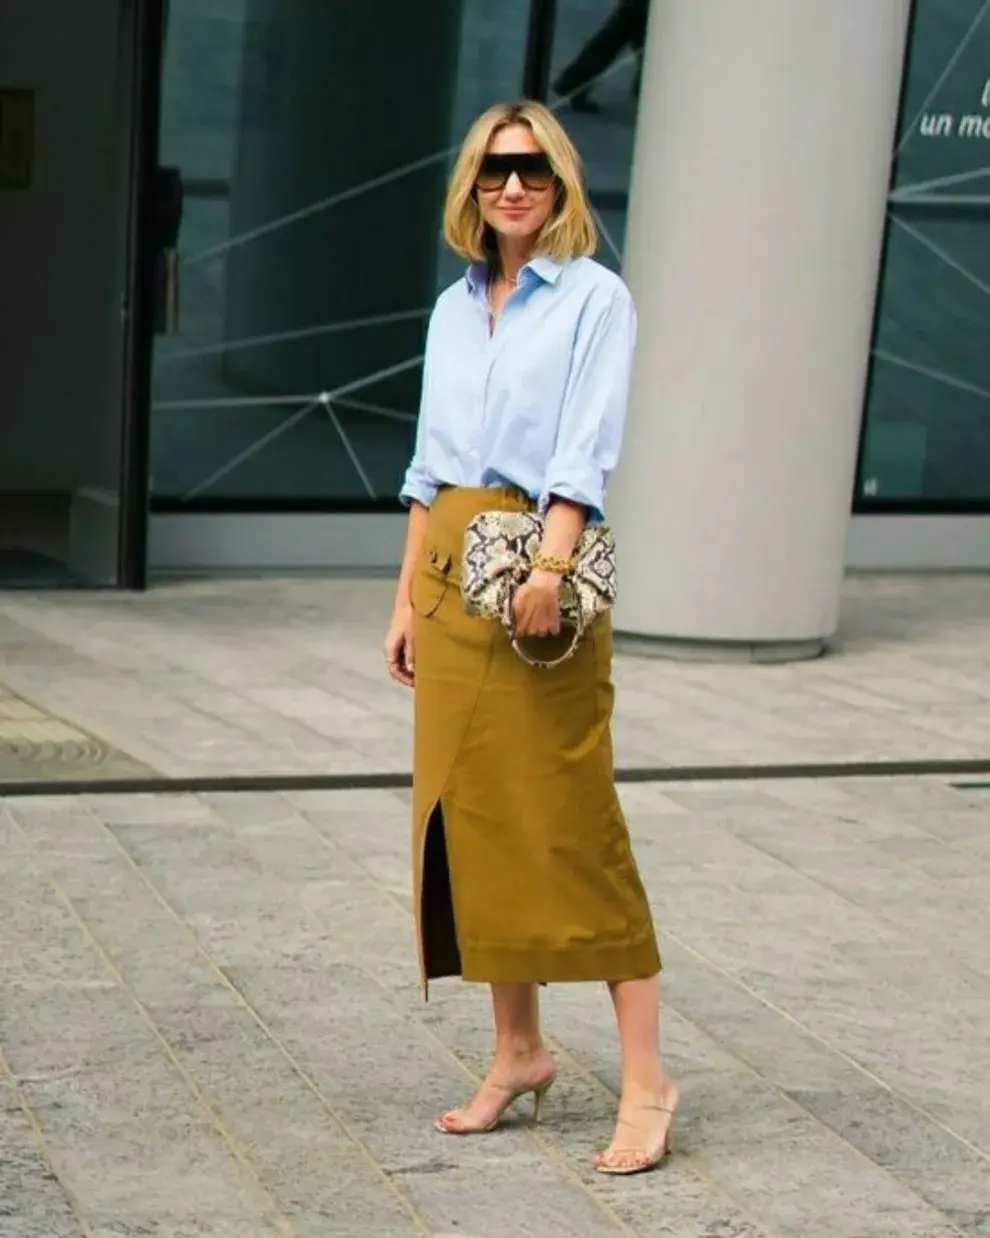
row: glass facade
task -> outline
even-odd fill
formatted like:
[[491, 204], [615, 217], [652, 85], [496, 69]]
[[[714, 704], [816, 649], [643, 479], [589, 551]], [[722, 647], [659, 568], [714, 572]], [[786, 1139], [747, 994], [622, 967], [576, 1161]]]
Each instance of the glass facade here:
[[158, 340], [153, 368], [152, 499], [158, 509], [326, 510], [391, 506], [412, 448], [427, 317], [436, 295], [462, 268], [441, 242], [438, 225], [449, 162], [472, 118], [490, 103], [532, 91], [533, 32], [542, 17], [550, 35], [537, 70], [587, 160], [590, 190], [603, 227], [602, 260], [617, 269], [621, 258], [647, 0], [499, 0], [450, 0], [426, 6], [389, 0], [170, 0], [167, 17], [160, 162], [181, 175], [184, 205], [177, 239], [178, 329]]
[[[438, 235], [440, 210], [450, 160], [471, 118], [494, 100], [541, 93], [560, 113], [582, 152], [602, 236], [600, 260], [618, 270], [621, 260], [649, 0], [499, 0], [454, 0], [422, 7], [395, 0], [169, 0], [165, 46], [160, 162], [181, 177], [183, 208], [177, 238], [178, 328], [157, 340], [153, 380], [152, 501], [163, 510], [369, 510], [392, 507], [415, 431], [426, 322], [435, 296], [461, 269]], [[981, 0], [916, 0], [905, 78], [855, 500], [857, 510], [980, 508], [990, 502], [990, 349], [990, 250], [985, 243], [990, 193], [990, 12]]]
[[590, 197], [597, 213], [602, 240], [599, 259], [618, 271], [624, 240], [643, 50], [650, 0], [556, 0], [551, 61], [551, 99], [560, 106], [560, 113], [585, 160]]
[[982, 0], [916, 0], [907, 64], [889, 207], [889, 216], [856, 498], [857, 509], [949, 510], [990, 508], [990, 151], [990, 7]]

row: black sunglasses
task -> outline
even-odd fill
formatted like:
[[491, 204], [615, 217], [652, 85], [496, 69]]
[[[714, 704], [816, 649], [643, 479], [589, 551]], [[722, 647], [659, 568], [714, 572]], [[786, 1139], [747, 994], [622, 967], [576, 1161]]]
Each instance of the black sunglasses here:
[[485, 154], [476, 177], [477, 188], [484, 191], [503, 190], [513, 172], [517, 175], [523, 186], [529, 190], [538, 191], [547, 189], [555, 179], [555, 173], [547, 155], [542, 152], [529, 152], [525, 153]]

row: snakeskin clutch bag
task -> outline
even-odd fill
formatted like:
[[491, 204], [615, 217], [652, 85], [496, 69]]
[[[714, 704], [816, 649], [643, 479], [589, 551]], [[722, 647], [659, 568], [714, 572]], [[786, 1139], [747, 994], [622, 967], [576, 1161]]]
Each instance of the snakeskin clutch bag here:
[[615, 537], [606, 525], [586, 526], [575, 549], [571, 571], [562, 579], [560, 595], [561, 626], [570, 633], [570, 641], [561, 654], [551, 659], [537, 657], [523, 649], [513, 630], [513, 596], [531, 573], [533, 560], [543, 541], [543, 518], [530, 511], [486, 511], [473, 518], [466, 530], [463, 551], [461, 592], [466, 611], [471, 615], [501, 622], [506, 629], [519, 656], [530, 665], [548, 670], [571, 658], [587, 628], [614, 603], [616, 592]]

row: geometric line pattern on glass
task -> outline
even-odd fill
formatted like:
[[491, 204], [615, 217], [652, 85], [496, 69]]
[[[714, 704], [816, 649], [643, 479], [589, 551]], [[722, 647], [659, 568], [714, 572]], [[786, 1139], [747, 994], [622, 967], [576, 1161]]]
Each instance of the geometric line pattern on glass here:
[[[267, 446], [300, 422], [316, 408], [322, 406], [327, 409], [334, 400], [416, 367], [422, 363], [423, 358], [422, 354], [350, 381], [331, 391], [323, 392], [310, 397], [303, 397], [307, 402], [296, 412], [278, 426], [267, 432], [206, 478], [200, 482], [184, 495], [182, 501], [187, 502], [199, 496], [246, 460]], [[252, 404], [264, 404], [265, 400], [251, 400]], [[271, 400], [268, 404], [283, 403], [283, 400]]]
[[896, 203], [902, 201], [913, 201], [917, 195], [931, 191], [944, 189], [990, 176], [990, 166], [942, 176], [926, 181], [900, 187], [889, 194], [889, 201]]
[[592, 207], [592, 215], [602, 237], [605, 241], [607, 246], [611, 251], [617, 262], [622, 263], [623, 256], [618, 246], [604, 222], [600, 213], [597, 208]]
[[[303, 404], [300, 409], [279, 426], [262, 436], [185, 494], [182, 501], [187, 502], [198, 496], [306, 417], [317, 406], [324, 407], [342, 441], [349, 458], [370, 496], [375, 497], [374, 486], [332, 406], [332, 400], [347, 406], [339, 397], [422, 363], [422, 355], [332, 391], [304, 397], [234, 398], [167, 400], [153, 404], [155, 411], [201, 408], [227, 409], [241, 407]], [[381, 187], [449, 158], [459, 150], [459, 143], [264, 223], [193, 254], [179, 256], [183, 266], [193, 266], [217, 257]], [[159, 360], [181, 360], [271, 344], [428, 315], [432, 311], [420, 310], [276, 333], [187, 351], [177, 350], [161, 356]], [[633, 50], [618, 58], [602, 72], [550, 105], [554, 111], [567, 105], [575, 95], [604, 80], [638, 59], [638, 53]], [[593, 213], [604, 240], [619, 263], [623, 256], [597, 210]], [[416, 421], [412, 415], [367, 404], [362, 411], [407, 421]]]
[[990, 296], [990, 285], [985, 282], [971, 272], [937, 244], [929, 239], [916, 228], [891, 214], [891, 222], [909, 235], [930, 252], [940, 259], [943, 263], [963, 277], [985, 295]]
[[975, 34], [984, 17], [990, 9], [990, 0], [984, 0], [974, 20], [947, 63], [901, 138], [894, 151], [894, 159], [900, 154], [922, 118], [948, 78]]
[[329, 418], [341, 440], [350, 461], [367, 492], [369, 497], [374, 500], [377, 496], [370, 478], [363, 466], [356, 450], [353, 445], [332, 405], [327, 401], [321, 402]]
[[[281, 396], [209, 397], [167, 400], [154, 403], [151, 408], [156, 414], [197, 409], [205, 411], [214, 408], [223, 411], [245, 408], [298, 406], [304, 403], [318, 403], [321, 397], [319, 393], [309, 393], [305, 395]], [[345, 397], [334, 399], [336, 405], [394, 421], [413, 423], [417, 420], [416, 415], [406, 411], [364, 401], [355, 400]]]
[[241, 233], [182, 259], [182, 265], [191, 266], [224, 255], [233, 249], [263, 238], [272, 233], [297, 222], [302, 221], [373, 190], [387, 185], [448, 158], [458, 147], [453, 147], [429, 155], [333, 195]]
[[906, 197], [891, 196], [888, 200], [891, 205], [902, 205], [963, 207], [982, 206], [990, 205], [990, 194], [951, 194], [929, 193], [916, 193]]
[[415, 423], [417, 419], [416, 415], [407, 411], [345, 397], [334, 400], [335, 404], [341, 407], [392, 420], [408, 423]]
[[990, 390], [979, 386], [945, 372], [906, 359], [879, 349], [872, 349], [873, 355], [880, 361], [918, 374], [941, 384], [990, 401]]
[[[457, 144], [410, 162], [397, 168], [238, 234], [201, 251], [179, 258], [184, 266], [191, 266], [225, 254], [233, 249], [263, 238], [279, 230], [379, 188], [383, 187], [444, 160], [457, 153], [461, 146]], [[590, 88], [593, 84], [603, 81], [635, 60], [638, 54], [633, 50], [620, 57], [602, 72], [569, 94], [556, 100], [548, 106], [554, 111], [566, 105], [574, 95]]]
[[296, 341], [304, 339], [408, 321], [429, 316], [431, 309], [421, 309], [391, 312], [366, 317], [277, 332], [204, 346], [186, 351], [174, 351], [157, 357], [158, 364], [168, 361], [188, 361], [219, 354], [225, 354], [246, 349]]
[[193, 397], [158, 401], [152, 404], [153, 412], [166, 411], [217, 408], [237, 408], [297, 405], [308, 402], [319, 402], [319, 392], [299, 395], [223, 397]]

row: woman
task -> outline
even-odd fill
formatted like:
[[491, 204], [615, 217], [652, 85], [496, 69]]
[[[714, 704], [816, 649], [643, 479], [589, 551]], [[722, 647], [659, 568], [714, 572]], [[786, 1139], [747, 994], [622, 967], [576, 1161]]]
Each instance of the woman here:
[[559, 585], [586, 521], [603, 520], [604, 484], [616, 463], [622, 434], [635, 329], [634, 307], [622, 281], [591, 259], [597, 240], [576, 151], [551, 111], [538, 103], [490, 108], [471, 127], [451, 177], [445, 213], [445, 239], [470, 265], [465, 276], [440, 296], [429, 326], [416, 448], [401, 493], [410, 510], [406, 545], [385, 652], [391, 676], [415, 690], [414, 855], [418, 939], [423, 979], [452, 975], [491, 985], [496, 1038], [493, 1066], [475, 1097], [435, 1123], [447, 1135], [492, 1131], [514, 1099], [533, 1092], [535, 1116], [557, 1068], [540, 1035], [539, 983], [605, 980], [615, 1003], [622, 1055], [622, 1089], [615, 1138], [595, 1162], [602, 1173], [626, 1174], [654, 1168], [667, 1153], [678, 1092], [661, 1067], [659, 1048], [659, 956], [651, 917], [614, 787], [611, 742], [611, 630], [606, 618], [585, 634], [574, 656], [553, 670], [533, 669], [517, 656], [501, 624], [467, 616], [458, 591], [465, 525], [481, 511], [535, 509], [545, 512], [545, 536], [532, 573], [514, 598], [516, 636], [551, 641], [560, 632]]

